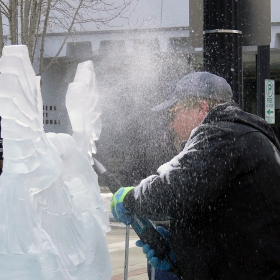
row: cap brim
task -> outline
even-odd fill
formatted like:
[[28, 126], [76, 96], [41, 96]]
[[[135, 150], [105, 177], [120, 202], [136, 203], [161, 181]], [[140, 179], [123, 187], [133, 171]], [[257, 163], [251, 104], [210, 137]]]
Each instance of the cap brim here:
[[175, 97], [162, 103], [152, 108], [151, 110], [156, 112], [164, 110], [169, 108], [176, 103], [179, 99], [178, 97]]

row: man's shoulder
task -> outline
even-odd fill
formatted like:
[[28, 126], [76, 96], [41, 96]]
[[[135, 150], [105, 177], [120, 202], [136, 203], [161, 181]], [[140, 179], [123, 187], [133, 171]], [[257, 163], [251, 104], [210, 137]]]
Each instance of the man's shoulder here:
[[221, 122], [216, 122], [205, 124], [201, 131], [203, 131], [203, 136], [200, 138], [204, 139], [202, 146], [205, 145], [210, 147], [211, 145], [219, 149], [223, 146], [229, 147], [230, 146], [234, 147], [241, 152], [241, 154], [247, 150], [254, 154], [259, 153], [259, 147], [263, 147], [265, 152], [267, 146], [271, 147], [272, 140], [267, 137], [267, 135], [257, 128], [243, 123], [220, 121]]
[[194, 129], [190, 137], [187, 142], [186, 141], [182, 147], [184, 151], [189, 150], [198, 152], [207, 151], [218, 149], [222, 149], [222, 146], [226, 145], [230, 145], [232, 137], [233, 130], [222, 126], [211, 124], [202, 124]]
[[230, 135], [236, 137], [246, 134], [250, 132], [260, 132], [257, 128], [241, 123], [229, 121], [216, 121], [218, 122], [214, 122], [203, 124], [201, 125], [200, 130], [200, 131], [204, 131], [207, 133], [217, 133], [217, 130], [226, 135]]
[[202, 139], [206, 139], [210, 137], [225, 137], [231, 133], [235, 130], [235, 126], [234, 128], [233, 124], [229, 124], [225, 123], [223, 124], [220, 122], [213, 122], [209, 123], [203, 123], [199, 125], [196, 129], [194, 129], [191, 135], [192, 139], [194, 137], [199, 137]]
[[184, 144], [184, 149], [189, 146], [194, 147], [197, 151], [208, 150], [220, 150], [224, 146], [228, 148], [230, 144], [231, 145], [238, 146], [238, 143], [241, 138], [246, 140], [248, 135], [251, 134], [255, 136], [257, 140], [260, 133], [260, 131], [255, 128], [242, 124], [232, 122], [221, 121], [217, 122], [205, 123], [199, 126], [193, 131], [191, 136], [189, 140]]

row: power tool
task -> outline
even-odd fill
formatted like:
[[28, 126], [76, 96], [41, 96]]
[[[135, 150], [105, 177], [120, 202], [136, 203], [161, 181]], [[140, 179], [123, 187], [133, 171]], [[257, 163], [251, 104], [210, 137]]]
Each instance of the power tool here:
[[[173, 271], [176, 275], [180, 277], [180, 273], [179, 273], [178, 269], [170, 258], [169, 255], [170, 251], [170, 247], [164, 237], [160, 235], [156, 229], [156, 227], [151, 220], [144, 218], [139, 217], [132, 213], [131, 217], [132, 221], [131, 225], [137, 235], [144, 244], [149, 244], [151, 248], [155, 251], [156, 256], [161, 260], [166, 259], [170, 265]], [[114, 193], [119, 190], [122, 186], [115, 177], [115, 176], [106, 170], [106, 169], [97, 159], [93, 158], [94, 162], [94, 169], [105, 178], [106, 183], [111, 192]]]

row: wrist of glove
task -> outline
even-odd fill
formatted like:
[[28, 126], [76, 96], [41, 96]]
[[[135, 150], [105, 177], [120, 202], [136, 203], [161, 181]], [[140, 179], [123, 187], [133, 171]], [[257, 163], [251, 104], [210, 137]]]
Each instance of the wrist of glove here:
[[123, 201], [125, 197], [130, 191], [134, 189], [134, 187], [122, 187], [115, 193], [114, 194], [111, 200], [110, 208], [112, 213], [114, 217], [117, 221], [122, 222], [127, 225], [131, 224], [132, 221], [131, 216], [129, 211], [125, 209], [124, 204], [123, 206]]
[[169, 262], [170, 259], [174, 265], [176, 263], [176, 259], [174, 253], [174, 252], [170, 244], [169, 237], [169, 231], [160, 226], [159, 225], [156, 229], [166, 240], [170, 248], [170, 250], [168, 254], [169, 259], [168, 261], [165, 257], [164, 259], [159, 259], [156, 255], [156, 253], [153, 248], [151, 248], [149, 244], [145, 244], [140, 240], [136, 241], [136, 246], [141, 247], [142, 247], [143, 253], [145, 254], [148, 261], [154, 268], [166, 271], [170, 271], [172, 270], [172, 266]]

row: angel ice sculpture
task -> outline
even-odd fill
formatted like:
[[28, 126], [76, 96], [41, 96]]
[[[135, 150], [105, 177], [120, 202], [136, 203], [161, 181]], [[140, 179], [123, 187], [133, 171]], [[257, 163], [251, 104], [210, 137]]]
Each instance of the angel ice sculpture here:
[[30, 62], [26, 46], [9, 46], [3, 48], [3, 54], [0, 60], [0, 114], [2, 118], [2, 132], [4, 151], [4, 166], [0, 181], [0, 280], [21, 279], [25, 280], [98, 279], [110, 279], [111, 271], [109, 254], [105, 239], [105, 233], [110, 230], [108, 216], [99, 189], [96, 172], [92, 169], [89, 155], [95, 151], [94, 141], [98, 139], [101, 130], [100, 113], [96, 108], [97, 96], [94, 90], [94, 70], [91, 62], [85, 62], [79, 66], [73, 83], [69, 85], [66, 100], [68, 111], [73, 128], [73, 137], [67, 134], [45, 133], [43, 127], [42, 100], [40, 90], [40, 77], [36, 77]]

